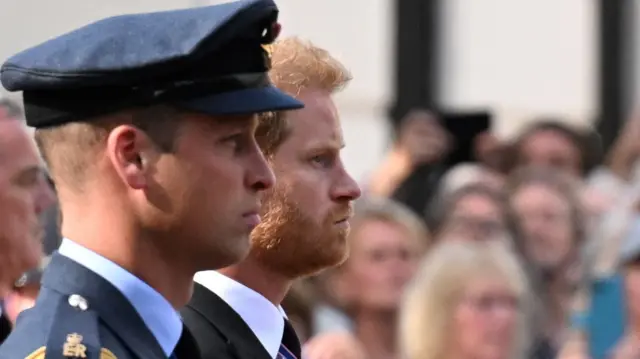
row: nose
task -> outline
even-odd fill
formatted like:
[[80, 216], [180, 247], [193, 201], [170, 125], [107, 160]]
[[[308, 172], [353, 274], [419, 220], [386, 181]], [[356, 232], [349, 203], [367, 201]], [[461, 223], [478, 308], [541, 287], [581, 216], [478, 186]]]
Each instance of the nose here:
[[525, 224], [525, 229], [534, 234], [545, 234], [548, 229], [549, 224], [542, 218], [539, 216], [532, 216], [532, 218], [528, 218], [528, 219]]
[[256, 191], [260, 191], [268, 189], [274, 186], [275, 182], [275, 175], [265, 157], [256, 145], [256, 150], [250, 162], [249, 160], [249, 169], [246, 178], [247, 182], [246, 185]]
[[335, 201], [353, 201], [357, 199], [362, 195], [361, 190], [359, 186], [355, 180], [349, 175], [342, 166], [340, 169], [340, 180], [335, 183], [337, 183], [332, 192], [332, 199]]

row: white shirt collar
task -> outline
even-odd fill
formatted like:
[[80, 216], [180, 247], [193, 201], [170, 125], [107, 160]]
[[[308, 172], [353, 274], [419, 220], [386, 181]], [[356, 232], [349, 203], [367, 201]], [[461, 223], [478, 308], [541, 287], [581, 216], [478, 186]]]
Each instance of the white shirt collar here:
[[196, 274], [194, 278], [195, 282], [199, 283], [217, 295], [227, 303], [230, 307], [236, 311], [256, 336], [260, 342], [272, 358], [276, 359], [281, 344], [284, 328], [284, 319], [286, 316], [281, 306], [277, 307], [257, 292], [226, 276], [215, 271], [204, 271]]
[[163, 296], [143, 281], [113, 262], [98, 254], [66, 238], [64, 238], [58, 250], [59, 253], [73, 260], [104, 278], [121, 292], [130, 302], [160, 345], [167, 356], [171, 356], [182, 334], [182, 322], [180, 316]]

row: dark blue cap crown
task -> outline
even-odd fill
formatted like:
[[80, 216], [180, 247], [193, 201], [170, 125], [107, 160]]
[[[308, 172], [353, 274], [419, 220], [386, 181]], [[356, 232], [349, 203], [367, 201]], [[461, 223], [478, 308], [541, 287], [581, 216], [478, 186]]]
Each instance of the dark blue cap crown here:
[[267, 74], [270, 64], [269, 55], [262, 46], [272, 43], [278, 34], [277, 16], [278, 10], [272, 0], [245, 0], [219, 5], [181, 10], [118, 16], [96, 22], [26, 50], [10, 58], [0, 69], [0, 81], [8, 91], [23, 91], [27, 124], [36, 127], [54, 126], [73, 121], [81, 121], [123, 109], [156, 104], [173, 104], [212, 115], [250, 113], [300, 108], [303, 104], [270, 85]]

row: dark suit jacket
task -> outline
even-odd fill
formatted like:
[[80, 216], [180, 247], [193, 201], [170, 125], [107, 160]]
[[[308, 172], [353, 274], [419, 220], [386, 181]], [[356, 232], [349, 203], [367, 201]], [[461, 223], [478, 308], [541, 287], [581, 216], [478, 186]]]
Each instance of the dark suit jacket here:
[[[36, 302], [35, 307], [22, 313], [19, 317], [15, 329], [0, 347], [0, 359], [6, 359], [33, 358], [43, 358], [46, 350], [46, 359], [63, 358], [63, 346], [69, 343], [68, 334], [78, 334], [82, 336], [81, 344], [86, 347], [86, 359], [121, 359], [166, 359], [164, 352], [137, 312], [123, 294], [102, 277], [67, 257], [55, 253], [44, 273], [41, 290]], [[69, 299], [72, 294], [79, 295], [86, 300], [86, 307], [73, 305], [74, 301]], [[189, 359], [198, 357], [197, 348], [193, 342], [194, 355], [185, 356]]]
[[0, 346], [9, 335], [12, 329], [12, 326], [8, 318], [3, 313], [0, 317]]
[[198, 283], [195, 283], [193, 295], [190, 302], [181, 312], [184, 324], [189, 329], [199, 345], [202, 359], [224, 359], [228, 358], [241, 359], [272, 359], [253, 332], [237, 313], [225, 302], [221, 298]]

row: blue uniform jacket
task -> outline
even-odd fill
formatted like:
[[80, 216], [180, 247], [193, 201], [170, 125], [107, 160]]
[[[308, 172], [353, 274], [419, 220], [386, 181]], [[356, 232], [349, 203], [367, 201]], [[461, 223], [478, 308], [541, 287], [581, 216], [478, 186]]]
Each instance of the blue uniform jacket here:
[[32, 359], [43, 358], [52, 359], [72, 358], [105, 359], [143, 359], [166, 358], [162, 349], [129, 301], [113, 286], [100, 276], [69, 258], [56, 253], [52, 257], [51, 261], [44, 274], [41, 291], [37, 299], [35, 307], [24, 312], [19, 317], [15, 329], [0, 348], [0, 359]]

